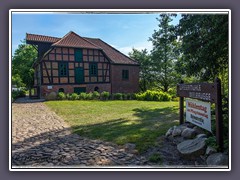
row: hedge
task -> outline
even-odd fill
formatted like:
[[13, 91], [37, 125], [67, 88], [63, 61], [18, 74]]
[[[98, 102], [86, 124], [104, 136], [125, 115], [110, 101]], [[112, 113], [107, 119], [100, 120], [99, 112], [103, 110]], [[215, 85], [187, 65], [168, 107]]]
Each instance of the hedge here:
[[84, 93], [76, 94], [77, 93], [69, 94], [64, 94], [63, 92], [59, 92], [57, 96], [57, 99], [60, 100], [101, 100], [132, 100], [151, 101], [169, 101], [173, 98], [167, 92], [157, 91], [153, 91], [147, 90], [146, 92], [140, 93], [135, 93], [137, 94], [131, 93], [116, 93], [110, 94], [109, 92], [105, 91], [104, 90], [101, 94], [96, 91], [88, 93], [82, 92]]

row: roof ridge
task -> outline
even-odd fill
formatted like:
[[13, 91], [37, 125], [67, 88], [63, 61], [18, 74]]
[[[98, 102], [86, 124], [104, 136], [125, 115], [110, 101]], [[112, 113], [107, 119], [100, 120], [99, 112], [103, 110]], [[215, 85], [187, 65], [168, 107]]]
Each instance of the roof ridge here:
[[26, 33], [26, 35], [31, 35], [42, 36], [46, 37], [55, 38], [61, 39], [61, 38], [53, 36], [44, 35], [38, 34]]
[[69, 31], [75, 34], [89, 43], [97, 47], [98, 48], [102, 49], [102, 48], [93, 43], [89, 41], [83, 37], [72, 31]]
[[134, 59], [131, 58], [120, 51], [113, 47], [111, 45], [100, 39], [99, 40], [110, 47], [116, 51], [120, 53], [131, 60], [137, 63], [138, 63], [138, 61]]
[[[95, 46], [101, 49], [102, 49], [102, 48], [98, 46], [94, 43], [87, 40], [86, 37], [82, 37], [83, 39]], [[92, 39], [94, 39], [93, 37]]]
[[79, 35], [73, 31], [70, 31], [65, 35], [58, 41], [53, 44], [52, 45], [52, 46], [56, 45], [66, 38], [67, 37], [72, 34], [76, 35], [77, 36], [85, 41], [90, 44], [94, 46], [98, 49], [102, 49], [102, 48], [89, 41], [83, 37]]
[[52, 46], [53, 46], [61, 41], [69, 35], [72, 31], [71, 31], [66, 34], [56, 42], [51, 45]]
[[100, 38], [95, 38], [89, 37], [82, 37], [84, 38], [93, 39], [97, 40], [98, 39], [100, 40]]

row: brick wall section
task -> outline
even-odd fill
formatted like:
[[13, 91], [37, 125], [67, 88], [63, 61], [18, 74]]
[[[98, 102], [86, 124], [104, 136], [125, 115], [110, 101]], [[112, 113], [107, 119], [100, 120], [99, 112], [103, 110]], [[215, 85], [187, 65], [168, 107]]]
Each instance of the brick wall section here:
[[[135, 93], [139, 91], [139, 66], [120, 65], [111, 65], [111, 77], [112, 89], [112, 93]], [[129, 72], [129, 79], [127, 80], [122, 80], [122, 70], [128, 70]]]
[[44, 97], [51, 92], [59, 92], [57, 91], [61, 88], [63, 88], [65, 93], [74, 93], [74, 87], [86, 87], [86, 92], [93, 92], [95, 87], [98, 87], [99, 88], [99, 92], [106, 91], [111, 92], [111, 84], [109, 83], [99, 84], [95, 83], [97, 84], [89, 84], [85, 85], [87, 84], [79, 85], [52, 85], [52, 89], [48, 89], [48, 86], [46, 85], [42, 85], [41, 88], [41, 95]]

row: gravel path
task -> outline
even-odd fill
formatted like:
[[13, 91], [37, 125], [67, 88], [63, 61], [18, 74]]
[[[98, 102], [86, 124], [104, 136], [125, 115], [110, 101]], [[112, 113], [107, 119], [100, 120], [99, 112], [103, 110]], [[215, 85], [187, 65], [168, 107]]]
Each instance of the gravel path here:
[[20, 99], [16, 103], [12, 103], [12, 167], [53, 167], [64, 166], [68, 167], [72, 166], [83, 167], [95, 166], [99, 167], [112, 166], [148, 166], [147, 159], [143, 157], [121, 148], [117, 145], [97, 140], [91, 140], [72, 133], [70, 127], [58, 116], [47, 108], [46, 105], [41, 102], [24, 101], [24, 99]]

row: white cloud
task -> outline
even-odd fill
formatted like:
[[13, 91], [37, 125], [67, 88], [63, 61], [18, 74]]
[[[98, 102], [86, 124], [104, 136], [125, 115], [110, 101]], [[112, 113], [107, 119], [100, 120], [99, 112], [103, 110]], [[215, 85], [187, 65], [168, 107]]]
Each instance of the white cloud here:
[[131, 45], [133, 46], [128, 46], [122, 47], [112, 46], [114, 47], [126, 55], [128, 55], [128, 53], [132, 51], [133, 48], [139, 50], [147, 49], [147, 50], [149, 53], [152, 49], [152, 43], [147, 41], [148, 42], [142, 42]]
[[128, 53], [132, 51], [132, 47], [121, 47], [116, 49], [120, 50], [119, 51], [128, 56]]

